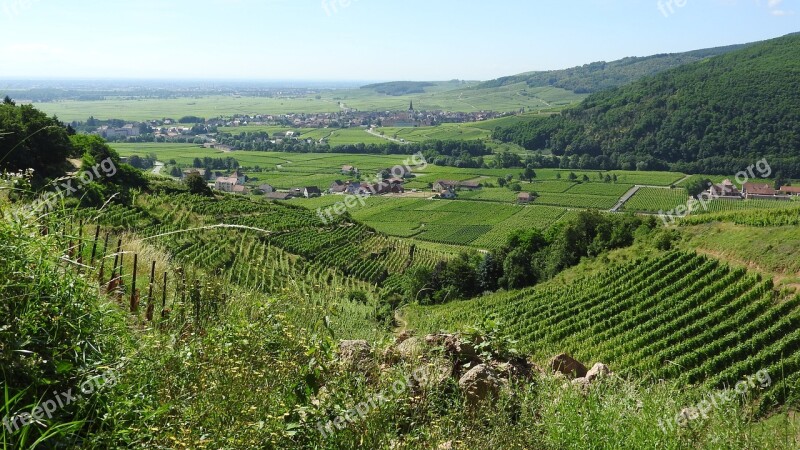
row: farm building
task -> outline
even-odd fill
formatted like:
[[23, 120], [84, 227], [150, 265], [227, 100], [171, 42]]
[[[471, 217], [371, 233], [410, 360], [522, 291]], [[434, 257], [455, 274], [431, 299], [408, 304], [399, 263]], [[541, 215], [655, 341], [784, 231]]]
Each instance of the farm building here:
[[303, 195], [305, 198], [309, 198], [320, 197], [321, 195], [321, 190], [317, 187], [305, 187], [303, 190]]
[[789, 196], [775, 189], [768, 184], [746, 183], [743, 186], [742, 191], [746, 199], [763, 199], [784, 200], [788, 200]]
[[533, 198], [532, 194], [523, 192], [518, 194], [517, 201], [520, 204], [529, 204], [532, 200], [533, 202]]
[[215, 189], [224, 192], [235, 192], [234, 187], [240, 186], [238, 178], [233, 177], [220, 177], [215, 180]]
[[712, 198], [740, 199], [742, 199], [742, 194], [736, 186], [728, 179], [726, 179], [720, 184], [715, 184], [711, 186], [707, 192], [709, 193]]
[[348, 185], [343, 182], [340, 180], [335, 180], [331, 185], [329, 189], [330, 194], [331, 193], [344, 193], [347, 189]]
[[293, 198], [292, 194], [284, 192], [273, 192], [266, 195], [266, 197], [270, 200], [288, 200], [292, 198]]
[[790, 186], [783, 186], [780, 188], [780, 192], [792, 196], [800, 196], [800, 187]]

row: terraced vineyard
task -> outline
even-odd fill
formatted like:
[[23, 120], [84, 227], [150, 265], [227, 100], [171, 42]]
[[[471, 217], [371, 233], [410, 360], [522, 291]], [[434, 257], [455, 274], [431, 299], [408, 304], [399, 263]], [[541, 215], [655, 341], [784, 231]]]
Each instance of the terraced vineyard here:
[[243, 286], [274, 292], [286, 287], [286, 283], [298, 283], [306, 289], [326, 290], [331, 284], [348, 289], [375, 290], [375, 286], [394, 275], [402, 275], [407, 269], [418, 266], [433, 268], [437, 262], [449, 259], [454, 254], [426, 249], [417, 252], [414, 244], [380, 234], [364, 225], [347, 221], [326, 225], [312, 212], [304, 208], [251, 201], [244, 198], [228, 197], [218, 200], [182, 194], [179, 198], [165, 196], [143, 199], [143, 207], [133, 208], [111, 206], [98, 215], [100, 223], [118, 231], [135, 230], [138, 235], [153, 240], [179, 260], [212, 273], [226, 273], [230, 280]]
[[[600, 276], [582, 279], [567, 286], [548, 284], [535, 288], [432, 307], [410, 307], [405, 313], [410, 327], [419, 330], [461, 330], [490, 318], [497, 320], [520, 342], [520, 348], [545, 356], [566, 350], [585, 362], [603, 361], [622, 374], [632, 374], [650, 379], [673, 378], [685, 383], [705, 383], [713, 387], [732, 386], [745, 377], [765, 368], [770, 374], [774, 382], [762, 399], [762, 407], [767, 408], [775, 402], [800, 393], [800, 297], [784, 298], [775, 291], [771, 281], [765, 281], [743, 269], [733, 269], [716, 260], [684, 252], [670, 252], [609, 269]], [[784, 373], [788, 384], [777, 382]]]

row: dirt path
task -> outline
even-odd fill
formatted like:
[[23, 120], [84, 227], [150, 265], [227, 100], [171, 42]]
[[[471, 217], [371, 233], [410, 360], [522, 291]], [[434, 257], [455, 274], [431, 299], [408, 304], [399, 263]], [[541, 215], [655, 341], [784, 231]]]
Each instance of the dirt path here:
[[370, 134], [376, 137], [384, 139], [404, 145], [408, 143], [407, 142], [403, 141], [383, 135], [373, 130], [374, 129], [367, 128], [365, 131]]
[[401, 334], [407, 330], [408, 323], [402, 316], [400, 310], [396, 310], [394, 314], [394, 320], [399, 325], [392, 330], [397, 335]]

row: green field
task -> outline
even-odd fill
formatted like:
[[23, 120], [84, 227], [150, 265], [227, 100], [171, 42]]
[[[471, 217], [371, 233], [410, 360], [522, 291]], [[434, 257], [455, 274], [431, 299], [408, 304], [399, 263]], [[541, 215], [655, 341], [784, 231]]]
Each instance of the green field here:
[[452, 83], [439, 83], [422, 94], [391, 96], [377, 93], [370, 89], [350, 89], [328, 90], [303, 96], [279, 98], [238, 96], [234, 95], [198, 97], [186, 97], [170, 99], [133, 99], [111, 98], [99, 101], [63, 101], [36, 103], [36, 107], [49, 114], [55, 114], [63, 121], [84, 121], [91, 116], [100, 119], [114, 118], [135, 121], [159, 119], [166, 117], [177, 119], [189, 115], [212, 118], [237, 114], [261, 115], [332, 113], [340, 111], [342, 106], [363, 111], [405, 111], [413, 100], [415, 109], [431, 111], [437, 110], [470, 112], [484, 110], [489, 111], [550, 110], [558, 109], [582, 100], [586, 96], [556, 88], [529, 88], [524, 83], [489, 89], [473, 89], [470, 84]]

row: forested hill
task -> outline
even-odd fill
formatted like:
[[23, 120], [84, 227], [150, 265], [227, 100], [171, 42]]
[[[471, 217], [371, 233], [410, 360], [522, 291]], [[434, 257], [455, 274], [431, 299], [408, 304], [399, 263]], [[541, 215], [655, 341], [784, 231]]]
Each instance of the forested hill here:
[[609, 62], [601, 61], [561, 70], [531, 72], [500, 78], [482, 83], [477, 88], [493, 88], [523, 82], [527, 83], [529, 87], [541, 87], [552, 86], [572, 91], [578, 94], [593, 93], [625, 85], [647, 76], [654, 75], [667, 70], [739, 49], [744, 48], [746, 44], [698, 50], [683, 53], [661, 54], [644, 57], [628, 57], [620, 60]]
[[800, 34], [792, 34], [646, 78], [627, 86], [594, 94], [575, 107], [564, 111], [561, 115], [538, 119], [495, 130], [494, 138], [508, 142], [515, 142], [530, 150], [551, 149], [554, 154], [571, 156], [566, 162], [579, 168], [670, 169], [693, 173], [735, 173], [765, 156], [788, 176], [800, 177]]

